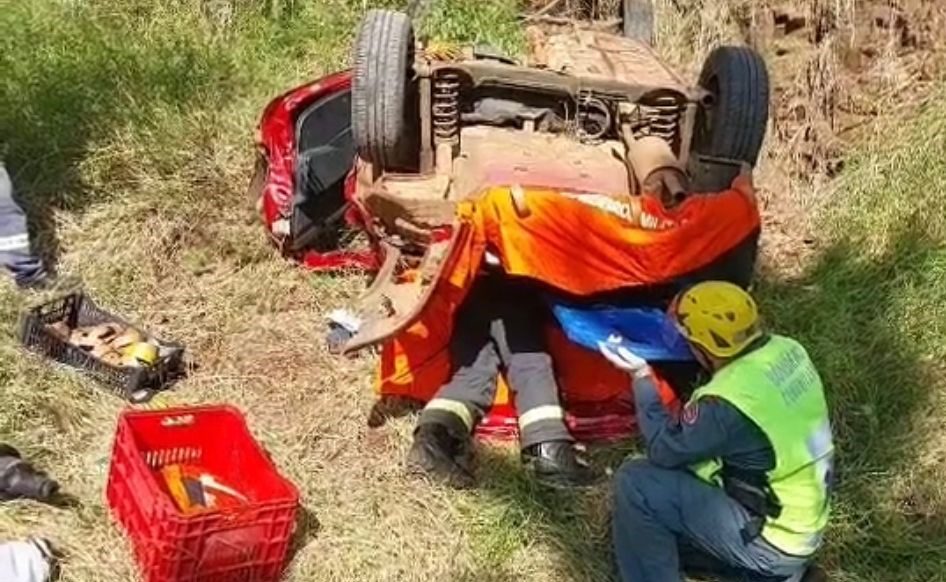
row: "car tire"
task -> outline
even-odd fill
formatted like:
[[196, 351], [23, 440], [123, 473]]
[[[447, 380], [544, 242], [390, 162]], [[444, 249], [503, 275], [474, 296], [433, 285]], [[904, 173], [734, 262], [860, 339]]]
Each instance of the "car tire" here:
[[385, 169], [406, 169], [416, 164], [417, 153], [416, 140], [417, 125], [416, 88], [411, 80], [414, 52], [414, 36], [411, 21], [406, 14], [396, 11], [375, 9], [368, 11], [361, 25], [355, 44], [352, 84], [352, 130], [356, 148], [360, 157]]
[[654, 41], [655, 18], [652, 0], [623, 0], [621, 7], [623, 34], [627, 38], [641, 42], [648, 45], [652, 45]]
[[768, 74], [765, 62], [757, 52], [747, 47], [722, 46], [714, 50], [705, 60], [698, 84], [712, 94], [712, 104], [699, 108], [693, 138], [693, 149], [697, 154], [745, 162], [754, 166], [758, 159], [765, 135], [768, 121], [770, 91]]

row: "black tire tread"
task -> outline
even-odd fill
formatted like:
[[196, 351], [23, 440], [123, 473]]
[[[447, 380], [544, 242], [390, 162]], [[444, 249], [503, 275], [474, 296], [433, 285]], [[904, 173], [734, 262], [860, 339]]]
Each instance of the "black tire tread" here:
[[745, 161], [753, 165], [757, 162], [765, 135], [769, 110], [769, 80], [765, 62], [758, 53], [747, 47], [722, 46], [714, 50], [707, 58], [700, 76], [699, 84], [708, 89], [714, 76], [719, 85], [713, 112], [713, 127], [697, 129], [709, 133], [702, 143], [696, 143], [696, 152], [708, 155]]
[[385, 168], [403, 166], [409, 158], [408, 135], [405, 112], [409, 62], [413, 41], [412, 25], [407, 15], [397, 11], [374, 9], [367, 13], [358, 32], [355, 44], [352, 87], [353, 137], [360, 156]]

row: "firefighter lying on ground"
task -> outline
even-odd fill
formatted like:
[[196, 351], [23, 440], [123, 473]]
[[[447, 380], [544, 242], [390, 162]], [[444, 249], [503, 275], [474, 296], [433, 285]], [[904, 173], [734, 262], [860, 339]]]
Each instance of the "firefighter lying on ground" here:
[[621, 579], [631, 582], [667, 582], [681, 579], [681, 571], [719, 576], [725, 579], [774, 582], [824, 580], [824, 572], [811, 564], [828, 520], [833, 457], [831, 428], [821, 380], [804, 348], [793, 339], [761, 331], [754, 299], [739, 287], [724, 282], [704, 282], [682, 293], [671, 308], [671, 316], [700, 363], [712, 373], [711, 381], [694, 392], [677, 419], [670, 415], [659, 399], [649, 365], [613, 337], [599, 346], [606, 358], [632, 374], [638, 423], [646, 445], [647, 459], [627, 461], [616, 476], [613, 541]]
[[408, 458], [408, 466], [412, 471], [429, 475], [457, 487], [471, 487], [474, 483], [472, 464], [472, 432], [494, 401], [499, 374], [504, 372], [519, 415], [521, 458], [524, 466], [542, 482], [557, 486], [584, 486], [595, 482], [602, 475], [579, 456], [565, 422], [551, 360], [544, 344], [545, 307], [535, 289], [526, 282], [510, 280], [496, 267], [480, 275], [457, 315], [450, 348], [455, 373], [421, 412]]

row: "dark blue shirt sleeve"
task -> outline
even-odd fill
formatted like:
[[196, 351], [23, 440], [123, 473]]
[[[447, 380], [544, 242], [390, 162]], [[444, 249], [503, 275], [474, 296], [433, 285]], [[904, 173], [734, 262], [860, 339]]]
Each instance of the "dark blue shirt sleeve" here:
[[[645, 443], [648, 458], [656, 465], [668, 468], [679, 468], [710, 459], [725, 458], [733, 453], [772, 450], [761, 431], [736, 409], [725, 401], [716, 398], [708, 397], [687, 405], [678, 418], [671, 414], [660, 400], [657, 389], [651, 376], [634, 379], [634, 392], [638, 423]], [[769, 464], [767, 457], [758, 464]]]

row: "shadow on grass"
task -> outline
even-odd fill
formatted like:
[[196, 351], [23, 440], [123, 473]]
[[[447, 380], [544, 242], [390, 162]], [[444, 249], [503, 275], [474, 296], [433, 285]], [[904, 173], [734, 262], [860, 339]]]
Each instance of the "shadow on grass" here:
[[321, 523], [316, 514], [311, 509], [304, 505], [300, 505], [297, 514], [295, 528], [295, 532], [292, 538], [286, 561], [287, 564], [291, 563], [299, 553], [310, 543], [316, 539], [322, 528]]
[[[89, 187], [83, 174], [107, 174], [108, 181], [120, 187], [135, 179], [135, 168], [112, 167], [106, 162], [88, 158], [109, 139], [113, 148], [122, 149], [117, 133], [132, 126], [146, 143], [156, 110], [181, 111], [198, 100], [205, 108], [209, 95], [224, 95], [233, 66], [222, 50], [213, 50], [196, 34], [188, 34], [179, 26], [148, 27], [146, 20], [120, 19], [105, 8], [77, 5], [71, 8], [46, 2], [16, 3], [0, 17], [6, 36], [0, 62], [5, 77], [0, 84], [0, 124], [4, 159], [47, 261], [54, 264], [60, 250], [51, 210], [80, 211], [95, 202], [115, 193]], [[107, 158], [117, 152], [104, 150], [96, 155]]]
[[[483, 580], [484, 572], [498, 580], [512, 580], [518, 576], [511, 565], [521, 554], [536, 550], [536, 546], [543, 547], [542, 554], [550, 556], [556, 563], [555, 572], [567, 572], [571, 580], [593, 582], [613, 580], [610, 534], [610, 483], [606, 482], [596, 487], [582, 490], [559, 490], [540, 485], [525, 473], [515, 452], [492, 446], [482, 446], [477, 452], [479, 486], [458, 507], [464, 516], [477, 570], [457, 576], [458, 580]], [[615, 467], [628, 452], [628, 448], [614, 446], [594, 452], [594, 460], [598, 465]]]
[[804, 343], [821, 372], [831, 409], [838, 455], [838, 495], [827, 547], [823, 553], [824, 563], [846, 580], [942, 580], [942, 564], [946, 563], [946, 515], [909, 512], [912, 495], [925, 495], [921, 489], [900, 500], [892, 487], [900, 473], [910, 471], [919, 458], [923, 435], [918, 422], [931, 404], [933, 388], [920, 328], [935, 324], [943, 313], [917, 313], [904, 307], [939, 292], [933, 266], [942, 259], [943, 247], [922, 234], [923, 230], [916, 220], [892, 235], [889, 249], [880, 256], [866, 258], [864, 250], [847, 241], [827, 250], [799, 281], [781, 281], [767, 273], [761, 276], [758, 291], [770, 328]]

